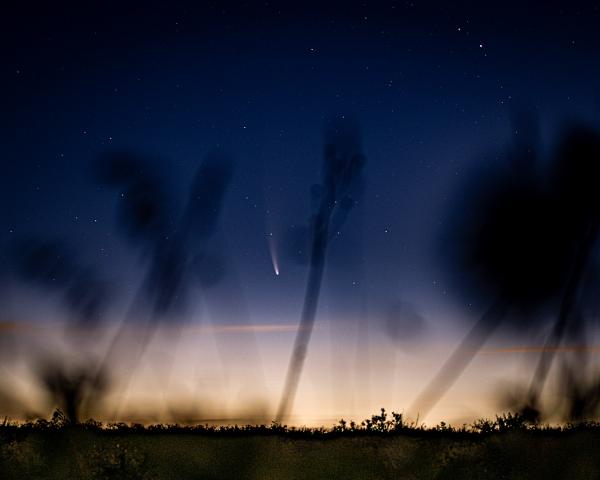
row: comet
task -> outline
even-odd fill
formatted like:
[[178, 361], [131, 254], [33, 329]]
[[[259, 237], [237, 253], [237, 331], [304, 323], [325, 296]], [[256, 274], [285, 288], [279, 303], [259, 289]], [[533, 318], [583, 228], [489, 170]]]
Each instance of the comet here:
[[275, 241], [272, 232], [267, 235], [268, 241], [267, 239], [271, 259], [275, 275], [279, 276], [280, 272]]

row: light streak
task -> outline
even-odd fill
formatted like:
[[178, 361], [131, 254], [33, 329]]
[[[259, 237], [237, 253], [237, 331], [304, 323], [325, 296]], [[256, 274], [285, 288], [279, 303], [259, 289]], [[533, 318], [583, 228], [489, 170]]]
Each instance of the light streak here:
[[275, 241], [272, 233], [267, 234], [267, 239], [269, 250], [274, 271], [275, 275], [279, 276], [280, 272]]

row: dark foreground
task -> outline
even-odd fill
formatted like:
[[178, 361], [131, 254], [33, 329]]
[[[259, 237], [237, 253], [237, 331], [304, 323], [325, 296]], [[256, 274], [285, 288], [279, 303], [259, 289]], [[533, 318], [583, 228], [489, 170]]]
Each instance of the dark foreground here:
[[0, 426], [0, 479], [77, 479], [100, 478], [139, 479], [214, 479], [241, 478], [264, 479], [399, 479], [429, 479], [448, 478], [471, 479], [600, 479], [600, 427], [588, 426], [564, 429], [500, 428], [492, 422], [474, 429], [455, 431], [444, 426], [429, 430], [395, 425], [352, 429], [291, 431], [276, 426], [235, 429], [160, 427], [151, 428], [119, 426], [100, 428], [96, 425], [73, 427], [49, 424], [21, 426]]

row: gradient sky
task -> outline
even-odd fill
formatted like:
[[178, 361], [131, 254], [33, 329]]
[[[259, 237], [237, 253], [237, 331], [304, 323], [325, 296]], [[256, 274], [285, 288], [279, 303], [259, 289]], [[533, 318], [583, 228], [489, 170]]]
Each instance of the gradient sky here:
[[[268, 407], [276, 403], [301, 307], [307, 270], [287, 256], [286, 233], [309, 219], [310, 187], [320, 179], [324, 130], [334, 121], [349, 117], [360, 123], [365, 157], [366, 192], [331, 246], [314, 339], [314, 356], [326, 356], [323, 378], [314, 359], [308, 363], [308, 379], [298, 393], [301, 418], [375, 413], [379, 405], [398, 410], [406, 407], [474, 317], [482, 313], [464, 297], [455, 295], [441, 264], [436, 243], [463, 175], [477, 163], [501, 161], [500, 151], [515, 139], [512, 115], [523, 108], [537, 113], [545, 148], [565, 121], [575, 118], [600, 123], [600, 4], [595, 2], [466, 4], [442, 2], [307, 3], [294, 7], [285, 2], [146, 2], [139, 6], [95, 4], [28, 6], [2, 14], [3, 155], [0, 196], [0, 241], [3, 249], [20, 234], [65, 240], [81, 264], [96, 270], [114, 287], [107, 323], [120, 321], [146, 270], [140, 252], [121, 235], [116, 218], [117, 192], [98, 182], [93, 163], [108, 150], [128, 150], [148, 159], [178, 208], [185, 202], [191, 179], [205, 154], [222, 148], [236, 163], [217, 234], [228, 262], [227, 279], [212, 294], [213, 314], [190, 308], [185, 328], [249, 325], [258, 347]], [[22, 286], [11, 273], [9, 255], [2, 255], [1, 321], [16, 331], [15, 324], [43, 326], [62, 319], [50, 293]], [[425, 320], [420, 329], [399, 323], [410, 335], [402, 339], [384, 334], [388, 311], [400, 302]], [[476, 407], [461, 408], [458, 396], [442, 411], [457, 419], [495, 410], [482, 392]], [[216, 368], [206, 356], [198, 378], [219, 377], [228, 368], [238, 372], [234, 339], [221, 354], [232, 359], [230, 367]], [[489, 367], [515, 374], [505, 352], [490, 356]], [[194, 351], [180, 339], [160, 338], [158, 350]], [[358, 407], [343, 402], [343, 389], [368, 390]], [[337, 382], [347, 385], [327, 394], [326, 407], [317, 393]], [[527, 341], [509, 336], [498, 343], [523, 345]], [[476, 376], [457, 391], [474, 391]], [[230, 318], [232, 294], [240, 318]], [[350, 388], [343, 375], [353, 376]], [[190, 376], [179, 366], [179, 377]]]

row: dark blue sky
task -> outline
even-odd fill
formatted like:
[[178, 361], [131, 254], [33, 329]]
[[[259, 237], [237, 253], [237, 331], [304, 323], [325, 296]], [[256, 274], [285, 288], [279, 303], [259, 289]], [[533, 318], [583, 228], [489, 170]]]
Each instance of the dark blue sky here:
[[[600, 2], [296, 2], [144, 2], [136, 5], [128, 2], [31, 3], [3, 8], [0, 26], [3, 155], [0, 179], [0, 332], [2, 367], [15, 373], [0, 388], [0, 413], [11, 412], [2, 402], [14, 393], [13, 415], [68, 405], [68, 398], [47, 391], [46, 371], [91, 390], [89, 413], [103, 419], [138, 418], [141, 406], [160, 413], [160, 389], [198, 409], [197, 419], [238, 414], [250, 399], [263, 401], [263, 415], [274, 415], [281, 396], [290, 355], [300, 316], [309, 269], [297, 262], [302, 229], [320, 207], [325, 134], [358, 123], [364, 156], [364, 192], [356, 187], [346, 222], [333, 225], [311, 346], [296, 401], [297, 422], [371, 413], [381, 406], [406, 409], [492, 300], [463, 286], [444, 258], [443, 239], [462, 218], [467, 225], [486, 193], [465, 190], [473, 170], [510, 171], [508, 150], [533, 138], [514, 121], [526, 113], [539, 124], [539, 173], [552, 157], [563, 126], [577, 120], [597, 128], [600, 121]], [[494, 337], [507, 344], [480, 354], [437, 412], [438, 418], [477, 418], [497, 411], [499, 379], [529, 382], [537, 345], [544, 344], [554, 316], [535, 316], [532, 336]], [[478, 234], [491, 275], [527, 271], [528, 259], [503, 250], [494, 236]], [[513, 211], [493, 226], [515, 247], [511, 217], [539, 243], [523, 214]], [[107, 405], [91, 380], [105, 373], [114, 376]], [[450, 361], [439, 383], [451, 385], [464, 369]], [[514, 191], [510, 175], [502, 178], [501, 196]], [[38, 404], [26, 385], [27, 377], [39, 393]], [[499, 283], [528, 290], [527, 281]], [[71, 328], [82, 318], [91, 329]], [[497, 258], [486, 258], [486, 241]], [[112, 328], [96, 330], [99, 318]], [[590, 246], [587, 264], [598, 259]], [[549, 175], [533, 183], [547, 187]], [[228, 183], [227, 157], [234, 168]], [[168, 325], [158, 336], [159, 320]], [[595, 174], [595, 162], [584, 165]]]
[[[221, 147], [235, 160], [235, 175], [222, 214], [221, 233], [227, 244], [227, 255], [245, 293], [250, 314], [296, 321], [307, 270], [292, 264], [285, 254], [285, 232], [308, 219], [310, 185], [319, 181], [324, 130], [335, 118], [354, 118], [361, 126], [366, 164], [367, 190], [330, 250], [331, 270], [324, 298], [341, 311], [355, 310], [357, 297], [373, 312], [402, 297], [430, 314], [451, 304], [462, 310], [464, 299], [451, 298], [434, 246], [462, 177], [475, 162], [498, 160], [497, 153], [515, 138], [510, 114], [523, 108], [536, 111], [547, 144], [560, 124], [573, 117], [597, 122], [599, 113], [600, 41], [595, 29], [600, 20], [599, 4], [571, 2], [560, 7], [549, 3], [478, 5], [427, 2], [314, 4], [291, 7], [286, 2], [230, 3], [145, 2], [143, 6], [93, 5], [28, 7], [8, 13], [3, 20], [4, 68], [1, 90], [5, 93], [1, 223], [3, 244], [18, 235], [31, 233], [68, 240], [83, 264], [96, 267], [104, 275], [133, 294], [143, 272], [139, 252], [119, 234], [115, 211], [119, 193], [98, 183], [92, 163], [107, 150], [124, 149], [148, 157], [180, 206], [184, 204], [193, 173], [206, 153]], [[270, 234], [282, 275], [275, 277], [267, 241]]]

